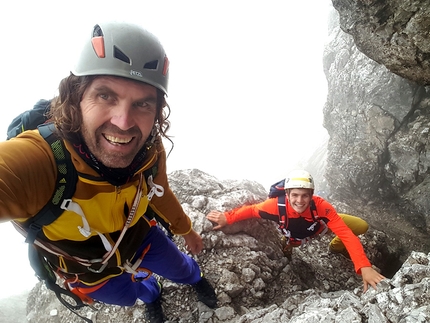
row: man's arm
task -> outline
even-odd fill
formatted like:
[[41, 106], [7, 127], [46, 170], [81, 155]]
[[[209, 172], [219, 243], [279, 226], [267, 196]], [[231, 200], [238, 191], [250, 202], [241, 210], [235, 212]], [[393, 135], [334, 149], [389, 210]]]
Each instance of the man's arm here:
[[28, 131], [8, 141], [0, 142], [0, 221], [29, 218], [39, 212], [50, 199], [55, 187], [57, 173], [55, 160], [51, 149], [49, 145], [37, 131]]
[[227, 225], [238, 222], [244, 220], [254, 218], [263, 218], [278, 221], [279, 217], [278, 211], [277, 200], [276, 198], [271, 198], [257, 204], [247, 205], [242, 206], [226, 212], [222, 212], [214, 210], [211, 211], [206, 217], [208, 220], [217, 224], [213, 229], [217, 230]]
[[161, 185], [164, 189], [164, 194], [160, 198], [154, 195], [150, 203], [152, 209], [167, 222], [170, 223], [170, 229], [174, 235], [185, 235], [191, 232], [192, 228], [191, 220], [185, 213], [179, 201], [170, 188], [168, 181], [166, 169], [166, 157], [164, 148], [161, 142], [155, 147], [153, 147], [154, 151], [153, 153], [157, 155], [156, 160], [158, 170], [154, 180], [154, 184]]

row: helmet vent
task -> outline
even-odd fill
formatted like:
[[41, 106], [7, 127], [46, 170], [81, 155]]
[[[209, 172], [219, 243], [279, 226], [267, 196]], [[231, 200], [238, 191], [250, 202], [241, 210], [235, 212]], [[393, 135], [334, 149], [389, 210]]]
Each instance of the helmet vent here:
[[128, 64], [132, 63], [131, 62], [130, 58], [118, 48], [115, 45], [114, 47], [114, 57]]
[[144, 69], [147, 69], [156, 70], [158, 66], [158, 60], [154, 60], [154, 61], [147, 62], [144, 66]]
[[99, 25], [95, 25], [93, 31], [93, 37], [100, 37], [104, 36], [100, 26]]

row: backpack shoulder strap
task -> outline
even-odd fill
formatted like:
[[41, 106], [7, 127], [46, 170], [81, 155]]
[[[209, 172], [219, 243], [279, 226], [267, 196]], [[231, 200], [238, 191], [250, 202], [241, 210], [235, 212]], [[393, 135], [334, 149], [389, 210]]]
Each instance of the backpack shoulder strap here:
[[52, 196], [50, 200], [36, 215], [25, 222], [24, 225], [27, 230], [27, 238], [30, 264], [40, 281], [44, 281], [46, 287], [54, 292], [58, 300], [67, 308], [87, 323], [92, 323], [93, 321], [81, 315], [77, 310], [85, 306], [84, 302], [76, 295], [68, 289], [61, 288], [56, 282], [56, 277], [52, 268], [49, 262], [37, 249], [34, 244], [35, 239], [44, 226], [48, 225], [57, 219], [64, 211], [61, 207], [64, 200], [72, 198], [76, 188], [77, 178], [77, 173], [72, 162], [70, 154], [66, 148], [63, 141], [55, 133], [55, 128], [53, 123], [46, 123], [37, 127], [41, 135], [50, 146], [56, 162], [57, 170], [57, 174], [56, 185]]
[[279, 216], [279, 227], [282, 229], [286, 228], [288, 225], [287, 221], [288, 221], [287, 217], [286, 208], [286, 197], [284, 193], [283, 195], [279, 195], [277, 199], [278, 208]]
[[316, 208], [315, 203], [313, 199], [311, 199], [310, 204], [310, 209], [313, 221], [315, 222], [317, 219], [318, 215], [316, 215]]
[[28, 231], [26, 242], [33, 243], [43, 226], [48, 225], [57, 219], [64, 211], [61, 206], [63, 200], [71, 198], [75, 192], [77, 179], [77, 173], [71, 160], [70, 154], [67, 150], [63, 141], [54, 134], [54, 127], [53, 123], [49, 123], [38, 126], [38, 128], [40, 133], [50, 146], [54, 155], [57, 167], [57, 175], [56, 186], [53, 194], [50, 200], [36, 215], [25, 222], [24, 225]]

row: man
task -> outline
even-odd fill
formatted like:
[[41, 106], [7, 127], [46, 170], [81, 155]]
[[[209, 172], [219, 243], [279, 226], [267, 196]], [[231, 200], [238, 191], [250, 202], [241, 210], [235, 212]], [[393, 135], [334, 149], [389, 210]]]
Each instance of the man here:
[[[43, 235], [37, 239], [39, 249], [58, 273], [65, 278], [73, 292], [105, 303], [131, 307], [140, 298], [146, 305], [146, 318], [152, 323], [164, 322], [165, 318], [161, 306], [161, 286], [151, 273], [155, 273], [175, 282], [192, 285], [196, 291], [198, 299], [211, 308], [216, 307], [217, 299], [213, 288], [203, 276], [197, 263], [189, 256], [180, 252], [176, 246], [148, 215], [153, 211], [169, 223], [172, 233], [183, 236], [187, 249], [193, 254], [198, 254], [204, 246], [200, 235], [192, 229], [191, 221], [169, 187], [166, 172], [166, 156], [161, 137], [169, 139], [166, 134], [169, 124], [165, 111], [168, 79], [168, 61], [163, 48], [156, 37], [137, 25], [114, 22], [95, 25], [86, 40], [76, 65], [70, 75], [60, 82], [59, 95], [50, 102], [50, 115], [55, 127], [55, 133], [63, 141], [78, 174], [75, 193], [62, 207], [64, 211], [57, 220], [43, 228]], [[50, 200], [56, 186], [57, 170], [53, 150], [37, 130], [23, 132], [17, 137], [0, 144], [0, 217], [1, 221], [14, 220], [21, 229], [24, 222], [39, 212]]]
[[[366, 292], [369, 284], [376, 289], [376, 284], [385, 278], [371, 267], [371, 265], [357, 236], [367, 231], [368, 226], [365, 221], [350, 215], [339, 215], [331, 204], [319, 196], [314, 196], [314, 182], [312, 177], [306, 170], [294, 170], [286, 178], [284, 184], [286, 203], [280, 199], [284, 194], [277, 198], [270, 198], [261, 203], [253, 205], [248, 205], [226, 212], [212, 211], [207, 215], [207, 219], [217, 224], [213, 229], [217, 230], [227, 225], [249, 218], [264, 218], [278, 222], [287, 242], [286, 251], [291, 250], [291, 247], [298, 246], [312, 238], [324, 233], [330, 228], [337, 236], [330, 242], [329, 251], [336, 253], [341, 253], [351, 258], [357, 273], [362, 275], [364, 286], [364, 292]], [[281, 214], [283, 208], [285, 214]]]

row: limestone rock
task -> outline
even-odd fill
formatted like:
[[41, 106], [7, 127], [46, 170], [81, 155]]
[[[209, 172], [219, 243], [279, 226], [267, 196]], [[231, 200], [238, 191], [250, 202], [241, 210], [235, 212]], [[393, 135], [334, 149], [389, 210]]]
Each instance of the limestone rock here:
[[[263, 219], [248, 220], [233, 225], [222, 231], [213, 231], [211, 223], [204, 218], [208, 210], [215, 208], [222, 210], [241, 205], [238, 196], [244, 201], [264, 200], [268, 191], [257, 183], [249, 181], [221, 181], [196, 169], [173, 172], [169, 177], [172, 189], [180, 198], [180, 202], [195, 224], [195, 228], [202, 236], [206, 248], [196, 258], [207, 278], [215, 287], [219, 300], [219, 308], [213, 310], [198, 302], [195, 294], [190, 286], [176, 284], [163, 279], [163, 308], [171, 322], [223, 322], [227, 323], [238, 322], [248, 323], [269, 322], [330, 322], [337, 323], [360, 322], [411, 322], [412, 318], [429, 318], [430, 290], [429, 285], [430, 255], [413, 251], [403, 266], [380, 286], [377, 291], [370, 290], [363, 295], [361, 277], [355, 273], [351, 261], [339, 255], [328, 253], [328, 244], [333, 235], [328, 234], [294, 250], [290, 261], [281, 251], [280, 235], [275, 223]], [[39, 283], [32, 291], [28, 300], [28, 319], [30, 323], [83, 322], [76, 316], [67, 310], [56, 300], [55, 295]], [[85, 308], [80, 313], [96, 322], [143, 322], [144, 305], [140, 301], [133, 307], [123, 307], [98, 304], [98, 312]], [[385, 273], [384, 265], [391, 254], [380, 252], [388, 249], [385, 234], [371, 229], [366, 235], [360, 237], [369, 259]], [[181, 250], [185, 250], [182, 238], [174, 237]], [[54, 316], [50, 315], [54, 309], [58, 314]]]

